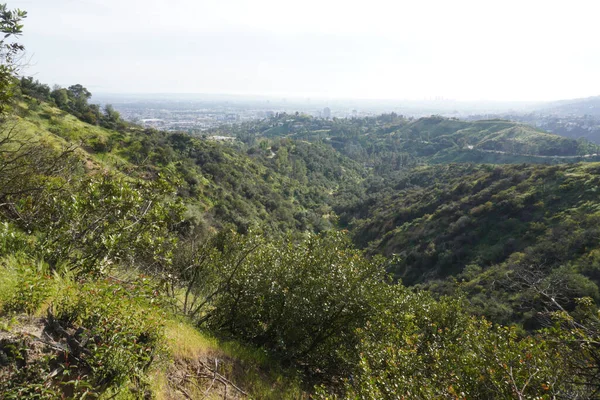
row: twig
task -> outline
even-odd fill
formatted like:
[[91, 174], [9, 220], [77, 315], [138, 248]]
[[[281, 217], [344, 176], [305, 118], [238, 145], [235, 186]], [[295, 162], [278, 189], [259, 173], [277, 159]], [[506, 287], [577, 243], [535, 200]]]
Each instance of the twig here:
[[219, 359], [215, 358], [215, 370], [213, 373], [213, 378], [211, 383], [208, 388], [205, 392], [203, 396], [203, 399], [205, 399], [208, 395], [214, 384], [216, 379], [217, 379], [216, 370], [218, 366], [218, 360]]
[[214, 370], [207, 366], [206, 364], [199, 360], [199, 363], [205, 368], [211, 372], [213, 372], [218, 379], [216, 380], [221, 380], [222, 383], [232, 386], [235, 389], [241, 394], [245, 396], [249, 396], [248, 393], [241, 389], [228, 379]]

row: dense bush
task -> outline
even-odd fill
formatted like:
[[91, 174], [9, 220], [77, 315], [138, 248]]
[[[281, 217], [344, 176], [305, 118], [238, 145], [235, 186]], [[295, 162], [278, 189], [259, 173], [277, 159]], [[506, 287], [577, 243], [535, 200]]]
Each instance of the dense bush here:
[[41, 192], [13, 197], [12, 209], [18, 217], [14, 219], [16, 224], [35, 233], [37, 237], [36, 254], [44, 259], [55, 269], [66, 262], [70, 269], [83, 273], [102, 273], [114, 263], [142, 266], [147, 270], [151, 270], [157, 266], [169, 263], [171, 249], [175, 238], [170, 234], [182, 220], [183, 208], [177, 201], [169, 201], [170, 186], [159, 180], [152, 182], [130, 181], [111, 175], [84, 177], [75, 185], [49, 178]]
[[[349, 371], [357, 360], [354, 349], [358, 342], [356, 329], [362, 327], [382, 304], [388, 287], [382, 259], [369, 260], [359, 251], [353, 249], [346, 235], [337, 231], [296, 241], [289, 239], [268, 241], [259, 236], [240, 237], [236, 235], [222, 235], [215, 239], [209, 262], [201, 263], [188, 262], [187, 266], [201, 270], [191, 277], [203, 276], [197, 282], [205, 291], [198, 303], [203, 307], [197, 314], [198, 320], [212, 330], [249, 342], [266, 349], [283, 361], [302, 365], [310, 371], [336, 375]], [[199, 256], [208, 257], [206, 248]], [[205, 286], [212, 283], [212, 290]]]
[[0, 260], [0, 313], [22, 313], [33, 314], [38, 310], [44, 301], [52, 295], [54, 289], [49, 272], [48, 266], [40, 262], [33, 262], [25, 256], [12, 256]]
[[145, 373], [156, 358], [161, 356], [163, 341], [162, 331], [165, 314], [155, 303], [158, 299], [155, 287], [149, 285], [150, 281], [144, 278], [126, 285], [106, 281], [101, 281], [72, 287], [60, 294], [52, 306], [55, 321], [64, 329], [72, 329], [76, 331], [76, 337], [82, 345], [76, 355], [80, 358], [74, 371], [87, 381], [96, 393], [102, 393], [111, 388], [121, 388], [127, 382], [143, 387]]
[[567, 371], [561, 367], [561, 354], [547, 342], [535, 336], [522, 336], [517, 329], [493, 326], [487, 321], [469, 316], [457, 300], [449, 299], [434, 301], [424, 292], [417, 294], [405, 294], [396, 298], [380, 317], [360, 331], [363, 339], [359, 348], [361, 359], [357, 373], [347, 383], [348, 397], [360, 399], [395, 399], [401, 397], [416, 399], [449, 398], [505, 399], [520, 398], [553, 398], [567, 394], [576, 384], [568, 385], [570, 378]]

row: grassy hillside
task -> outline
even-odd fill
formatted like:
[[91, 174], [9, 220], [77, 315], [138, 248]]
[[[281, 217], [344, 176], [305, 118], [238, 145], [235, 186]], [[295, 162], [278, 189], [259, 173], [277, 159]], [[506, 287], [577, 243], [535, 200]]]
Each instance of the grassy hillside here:
[[329, 220], [331, 196], [341, 183], [359, 181], [363, 172], [361, 167], [325, 146], [303, 142], [283, 141], [268, 148], [247, 148], [240, 144], [227, 144], [193, 137], [183, 134], [169, 134], [132, 126], [116, 131], [83, 122], [69, 113], [24, 95], [16, 106], [15, 129], [19, 134], [45, 138], [60, 146], [78, 146], [78, 151], [86, 160], [86, 169], [98, 171], [116, 171], [126, 176], [148, 179], [159, 175], [177, 185], [179, 195], [187, 204], [190, 223], [200, 229], [230, 225], [243, 232], [256, 224], [275, 232], [324, 230], [333, 226]]
[[[92, 173], [118, 173], [126, 179], [153, 180], [160, 176], [176, 186], [176, 197], [184, 206], [184, 221], [177, 228], [181, 234], [202, 234], [230, 226], [242, 233], [255, 229], [277, 234], [310, 231], [317, 232], [335, 228], [338, 214], [343, 227], [349, 227], [357, 245], [396, 260], [390, 270], [395, 277], [410, 285], [464, 277], [465, 271], [504, 271], [512, 257], [538, 249], [539, 254], [554, 239], [551, 230], [564, 229], [564, 210], [580, 210], [582, 201], [594, 204], [596, 194], [587, 187], [593, 184], [595, 164], [557, 167], [512, 165], [500, 166], [445, 164], [450, 159], [506, 162], [531, 159], [532, 156], [516, 155], [505, 146], [521, 146], [519, 151], [538, 153], [537, 159], [553, 161], [542, 154], [568, 150], [575, 142], [522, 125], [500, 120], [470, 122], [434, 117], [410, 121], [394, 116], [346, 122], [314, 120], [304, 116], [293, 117], [316, 128], [323, 123], [330, 124], [330, 132], [338, 132], [328, 143], [346, 137], [345, 124], [363, 124], [365, 135], [354, 135], [358, 142], [366, 140], [373, 149], [370, 156], [378, 160], [379, 165], [367, 179], [368, 169], [323, 144], [291, 139], [259, 140], [253, 147], [240, 143], [226, 144], [181, 134], [169, 134], [130, 126], [117, 131], [85, 123], [47, 103], [23, 96], [17, 107], [16, 130], [64, 146], [80, 145], [76, 152], [85, 159], [84, 169]], [[493, 294], [486, 289], [483, 293], [468, 293], [482, 299], [478, 311], [503, 323], [533, 319], [531, 312], [536, 308], [517, 306], [521, 295], [511, 298], [507, 293]], [[414, 152], [440, 166], [408, 168], [411, 163], [393, 154], [393, 160], [406, 164], [402, 172], [392, 172], [385, 146]], [[560, 250], [563, 259], [577, 264], [595, 248], [589, 241], [593, 222], [578, 221], [588, 239], [574, 249], [568, 246]], [[593, 273], [579, 271], [575, 274], [594, 280], [578, 293], [597, 298]], [[550, 257], [550, 261], [534, 261], [549, 270], [560, 267], [560, 262]], [[438, 291], [454, 293], [457, 289], [444, 283]], [[499, 297], [500, 310], [486, 309]]]
[[5, 257], [0, 260], [0, 394], [6, 399], [37, 398], [47, 399], [64, 398], [115, 398], [119, 399], [148, 398], [162, 399], [223, 398], [237, 399], [246, 398], [307, 398], [293, 372], [278, 369], [277, 363], [262, 352], [232, 341], [224, 342], [198, 330], [188, 321], [168, 311], [166, 305], [169, 299], [157, 293], [158, 285], [150, 279], [129, 274], [86, 282], [48, 272], [48, 266], [41, 263], [33, 264], [24, 257]]

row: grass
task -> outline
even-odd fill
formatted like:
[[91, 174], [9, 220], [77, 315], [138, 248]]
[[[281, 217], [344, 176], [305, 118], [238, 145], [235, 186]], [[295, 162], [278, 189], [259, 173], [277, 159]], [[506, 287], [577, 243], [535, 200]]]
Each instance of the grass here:
[[[249, 394], [249, 398], [266, 399], [303, 399], [309, 396], [302, 390], [300, 382], [294, 371], [286, 371], [279, 367], [277, 362], [271, 359], [264, 351], [247, 346], [234, 341], [222, 341], [207, 333], [199, 331], [187, 322], [173, 317], [165, 323], [165, 335], [168, 347], [173, 363], [162, 370], [154, 372], [153, 389], [158, 399], [164, 399], [173, 398], [173, 387], [169, 385], [168, 375], [180, 375], [182, 369], [192, 367], [197, 368], [200, 362], [211, 367], [217, 363], [217, 372]], [[204, 389], [200, 397], [206, 395], [222, 399], [222, 387], [217, 387], [207, 391], [212, 379], [204, 379], [194, 384], [185, 385], [185, 390], [193, 397], [199, 393], [198, 388]]]
[[[32, 107], [32, 103], [23, 101], [16, 106], [16, 113], [19, 117], [14, 117], [14, 121], [8, 125], [14, 124], [20, 138], [28, 138], [41, 140], [49, 143], [59, 148], [64, 148], [73, 143], [85, 144], [98, 140], [107, 140], [114, 132], [105, 128], [83, 122], [69, 114], [45, 103]], [[87, 169], [120, 171], [126, 169], [131, 168], [131, 164], [125, 159], [114, 151], [102, 152], [94, 152], [92, 148], [84, 146], [85, 148], [80, 147], [75, 151], [86, 163]]]

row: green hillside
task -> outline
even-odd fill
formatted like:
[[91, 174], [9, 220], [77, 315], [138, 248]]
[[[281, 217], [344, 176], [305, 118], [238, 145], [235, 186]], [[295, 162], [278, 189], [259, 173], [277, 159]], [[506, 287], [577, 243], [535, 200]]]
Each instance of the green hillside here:
[[[117, 130], [88, 124], [46, 102], [22, 95], [13, 106], [14, 114], [2, 124], [0, 195], [2, 210], [0, 237], [0, 322], [1, 392], [9, 398], [37, 397], [42, 398], [190, 398], [229, 395], [235, 398], [395, 398], [398, 393], [424, 398], [448, 397], [459, 391], [479, 399], [516, 393], [506, 380], [516, 378], [527, 396], [564, 395], [589, 392], [596, 382], [583, 376], [583, 369], [596, 369], [593, 348], [573, 348], [571, 338], [590, 344], [596, 339], [594, 262], [596, 164], [565, 166], [525, 166], [449, 165], [425, 167], [379, 176], [323, 144], [288, 139], [260, 140], [256, 145], [224, 144], [181, 134], [169, 134], [122, 124]], [[525, 278], [532, 261], [544, 266], [542, 280], [561, 278], [564, 285], [555, 298], [570, 314], [534, 313], [548, 304], [534, 287], [506, 287], [527, 282], [496, 279], [516, 270]], [[346, 234], [339, 231], [336, 213], [358, 243], [389, 258], [372, 257], [354, 248]], [[428, 283], [428, 289], [408, 289], [388, 278], [386, 269], [410, 283]], [[537, 330], [539, 315], [557, 321], [553, 329]], [[472, 313], [481, 313], [508, 326], [493, 325]], [[434, 280], [455, 275], [462, 283]], [[556, 355], [552, 360], [570, 360], [559, 364], [547, 360], [548, 351]], [[559, 247], [553, 241], [558, 235], [566, 241]], [[569, 325], [574, 320], [586, 330]], [[531, 299], [529, 307], [516, 306]]]
[[225, 133], [236, 136], [251, 145], [261, 138], [277, 138], [284, 137], [328, 144], [344, 155], [375, 169], [379, 174], [424, 164], [458, 162], [497, 163], [519, 163], [524, 162], [550, 164], [564, 162], [600, 160], [598, 156], [588, 156], [598, 153], [598, 146], [584, 141], [578, 141], [547, 133], [524, 124], [500, 120], [488, 120], [471, 122], [434, 116], [419, 119], [407, 118], [393, 114], [374, 117], [326, 120], [312, 118], [308, 116], [282, 114], [273, 118], [257, 122], [250, 122], [237, 127], [224, 127]]
[[295, 114], [221, 128], [237, 139], [227, 144], [204, 137], [146, 129], [124, 121], [113, 107], [90, 104], [91, 93], [80, 84], [52, 88], [31, 78], [16, 78], [24, 12], [0, 7], [0, 127], [0, 398], [5, 399], [450, 399], [591, 399], [600, 392], [600, 247], [599, 162], [566, 164], [598, 150], [594, 147], [505, 121], [466, 122], [438, 117], [410, 119], [392, 114], [360, 119], [326, 120]]
[[23, 96], [16, 106], [15, 130], [24, 135], [43, 137], [59, 145], [80, 147], [76, 150], [87, 160], [86, 168], [91, 171], [117, 171], [125, 176], [144, 178], [160, 176], [177, 185], [179, 196], [187, 203], [190, 223], [203, 229], [222, 227], [229, 224], [241, 232], [257, 225], [276, 232], [314, 230], [318, 231], [331, 228], [330, 213], [331, 194], [344, 182], [359, 182], [364, 172], [359, 165], [343, 157], [327, 146], [299, 141], [282, 141], [267, 147], [246, 148], [239, 143], [228, 144], [196, 138], [183, 134], [172, 134], [131, 126], [115, 131], [84, 122], [64, 111], [29, 96]]
[[519, 286], [523, 273], [545, 279], [561, 277], [562, 283], [554, 285], [553, 292], [565, 299], [587, 296], [598, 299], [597, 255], [600, 249], [597, 239], [600, 219], [597, 188], [600, 183], [600, 163], [550, 166], [520, 165], [495, 166], [466, 164], [452, 164], [419, 168], [385, 182], [374, 182], [357, 192], [355, 188], [339, 195], [339, 206], [334, 207], [358, 244], [369, 248], [372, 253], [380, 253], [395, 259], [389, 270], [406, 284], [424, 284], [442, 293], [464, 291], [481, 313], [499, 322], [529, 319], [532, 324], [539, 305]]

